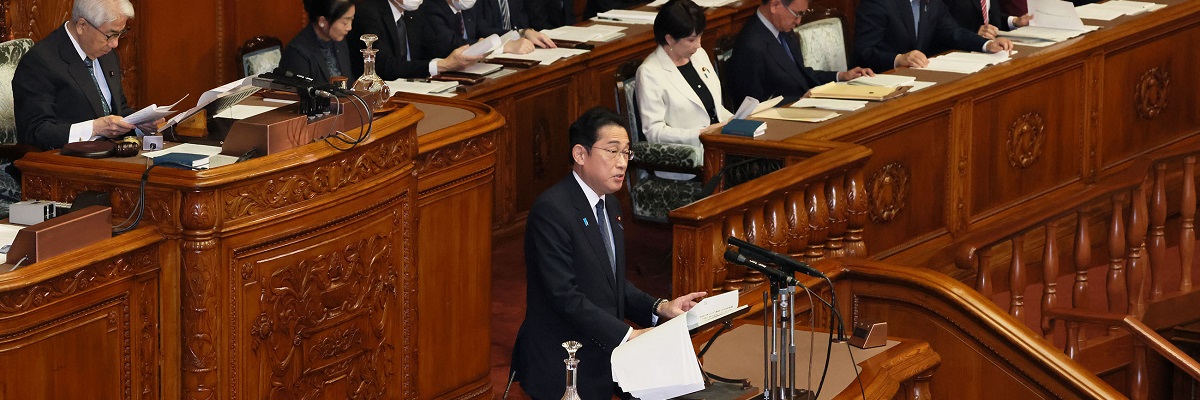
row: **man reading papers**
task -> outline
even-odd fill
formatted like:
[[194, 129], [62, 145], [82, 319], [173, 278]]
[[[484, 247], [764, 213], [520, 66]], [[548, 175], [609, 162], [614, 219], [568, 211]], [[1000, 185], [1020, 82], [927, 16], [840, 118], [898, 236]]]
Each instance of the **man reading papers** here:
[[527, 306], [525, 319], [518, 333], [513, 354], [513, 369], [525, 392], [535, 399], [559, 399], [565, 389], [565, 370], [562, 360], [567, 357], [561, 343], [572, 340], [584, 345], [577, 354], [580, 364], [577, 373], [577, 389], [583, 399], [610, 399], [616, 388], [611, 375], [610, 356], [614, 348], [647, 330], [632, 328], [623, 321], [628, 319], [644, 327], [654, 326], [660, 319], [670, 319], [691, 309], [705, 292], [690, 293], [670, 301], [654, 298], [634, 286], [625, 276], [624, 235], [618, 199], [607, 196], [621, 189], [628, 162], [633, 156], [627, 131], [621, 118], [610, 110], [595, 107], [585, 113], [569, 127], [573, 173], [540, 195], [529, 212], [524, 246], [527, 271]]

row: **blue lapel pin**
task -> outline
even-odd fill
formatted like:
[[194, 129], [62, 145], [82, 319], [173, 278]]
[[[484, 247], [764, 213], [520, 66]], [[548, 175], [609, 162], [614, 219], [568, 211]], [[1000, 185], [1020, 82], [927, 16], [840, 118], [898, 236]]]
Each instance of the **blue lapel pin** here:
[[583, 224], [584, 222], [585, 227], [588, 226], [589, 226], [588, 220], [585, 216], [583, 219]]

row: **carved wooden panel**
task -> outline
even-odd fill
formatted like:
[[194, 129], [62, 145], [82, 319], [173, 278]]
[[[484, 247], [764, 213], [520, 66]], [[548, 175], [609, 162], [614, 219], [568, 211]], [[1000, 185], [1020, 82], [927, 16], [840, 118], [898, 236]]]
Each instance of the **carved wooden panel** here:
[[1105, 168], [1148, 149], [1179, 138], [1184, 134], [1192, 132], [1200, 125], [1200, 114], [1194, 105], [1200, 104], [1200, 78], [1190, 71], [1200, 71], [1200, 55], [1193, 51], [1182, 51], [1200, 43], [1200, 26], [1193, 25], [1189, 28], [1176, 31], [1168, 35], [1131, 38], [1126, 46], [1106, 53], [1103, 68], [1103, 80], [1104, 94], [1101, 117], [1101, 133], [1099, 146], [1101, 165]]
[[864, 241], [869, 244], [868, 249], [886, 249], [911, 239], [945, 229], [947, 217], [943, 211], [935, 207], [918, 207], [914, 205], [945, 204], [949, 189], [947, 185], [949, 166], [950, 114], [946, 111], [928, 117], [903, 127], [891, 134], [877, 136], [860, 144], [871, 148], [874, 153], [863, 168], [871, 220], [863, 232]]
[[[0, 293], [0, 375], [7, 384], [0, 385], [0, 399], [68, 398], [157, 399], [159, 375], [158, 242], [138, 247], [121, 244], [143, 239], [154, 233], [142, 231], [84, 248], [80, 257], [71, 259], [53, 258], [7, 274], [4, 279], [15, 287]], [[102, 245], [104, 249], [115, 247], [127, 252], [115, 257], [100, 260], [95, 257]], [[65, 269], [57, 276], [43, 276], [41, 271]]]
[[969, 131], [960, 133], [970, 137], [970, 192], [965, 194], [969, 199], [969, 220], [974, 221], [1003, 209], [1006, 205], [1044, 193], [1079, 179], [1086, 112], [1080, 106], [1083, 102], [1083, 64], [1060, 65], [1060, 70], [1047, 71], [1044, 75], [1017, 82], [992, 95], [976, 99], [969, 111], [973, 114]]
[[514, 136], [515, 149], [510, 160], [498, 160], [499, 170], [516, 174], [515, 210], [527, 211], [540, 193], [561, 179], [570, 171], [570, 152], [567, 128], [575, 118], [571, 105], [575, 101], [572, 87], [566, 80], [547, 83], [536, 91], [521, 95], [513, 101], [516, 115], [507, 119], [506, 129]]

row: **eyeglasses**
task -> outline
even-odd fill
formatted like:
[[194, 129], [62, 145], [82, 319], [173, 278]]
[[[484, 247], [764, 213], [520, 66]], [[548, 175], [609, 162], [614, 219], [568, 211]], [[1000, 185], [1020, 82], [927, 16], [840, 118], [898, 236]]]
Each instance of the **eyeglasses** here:
[[107, 34], [102, 31], [96, 26], [89, 21], [88, 25], [92, 27], [102, 34], [105, 38], [105, 42], [113, 41], [111, 40], [116, 39], [120, 39], [129, 32], [131, 28], [127, 27], [118, 32], [108, 33]]
[[594, 149], [602, 150], [609, 153], [609, 159], [615, 159], [618, 155], [622, 155], [627, 160], [633, 160], [635, 156], [633, 151], [631, 150], [632, 149], [621, 151], [593, 146], [591, 147]]
[[781, 3], [780, 5], [786, 10], [796, 19], [800, 19], [802, 16], [803, 10], [800, 14], [794, 11], [787, 5], [785, 5]]

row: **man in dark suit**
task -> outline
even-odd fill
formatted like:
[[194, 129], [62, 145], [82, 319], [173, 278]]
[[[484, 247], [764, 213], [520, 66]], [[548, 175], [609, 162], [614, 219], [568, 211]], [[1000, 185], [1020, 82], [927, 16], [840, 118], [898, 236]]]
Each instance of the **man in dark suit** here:
[[[504, 35], [513, 29], [506, 29], [497, 21], [488, 20], [489, 15], [481, 13], [483, 7], [476, 7], [476, 0], [433, 0], [422, 5], [421, 11], [427, 20], [425, 38], [423, 44], [426, 51], [435, 56], [442, 56], [450, 53], [453, 49], [474, 43], [493, 34]], [[530, 52], [536, 47], [554, 47], [553, 42], [543, 34], [533, 29], [521, 29], [522, 38], [504, 43], [504, 53], [525, 54]]]
[[556, 47], [552, 40], [547, 36], [531, 26], [529, 16], [524, 4], [524, 0], [480, 0], [481, 2], [475, 7], [478, 11], [479, 20], [485, 32], [497, 33], [502, 34], [511, 30], [519, 30], [524, 38], [528, 40], [537, 47], [544, 48], [552, 48]]
[[528, 12], [528, 16], [530, 27], [534, 29], [541, 30], [551, 29], [575, 24], [577, 21], [574, 10], [574, 5], [573, 0], [525, 0]]
[[575, 354], [580, 361], [577, 371], [577, 389], [582, 399], [609, 399], [615, 393], [609, 357], [616, 346], [643, 333], [646, 329], [636, 330], [625, 323], [626, 318], [643, 327], [654, 326], [658, 318], [673, 318], [691, 308], [706, 293], [696, 292], [668, 301], [650, 296], [637, 288], [625, 278], [624, 236], [619, 200], [608, 195], [621, 189], [628, 161], [632, 156], [628, 134], [620, 117], [611, 111], [598, 107], [587, 111], [570, 126], [572, 174], [542, 193], [531, 208], [526, 225], [525, 256], [527, 271], [527, 306], [525, 319], [517, 335], [512, 364], [514, 372], [524, 391], [536, 400], [560, 398], [565, 390], [565, 367], [562, 361], [568, 355], [560, 344], [577, 340], [583, 347]]
[[478, 61], [481, 57], [469, 57], [462, 54], [465, 48], [452, 50], [446, 58], [437, 58], [426, 54], [422, 46], [425, 30], [426, 19], [421, 16], [417, 9], [422, 5], [422, 0], [364, 0], [358, 3], [356, 17], [353, 28], [347, 39], [351, 52], [351, 67], [357, 77], [362, 75], [364, 66], [360, 51], [366, 47], [360, 38], [363, 34], [375, 34], [378, 38], [372, 47], [379, 50], [376, 54], [376, 74], [388, 81], [403, 78], [424, 78], [443, 72], [460, 70]]
[[[124, 121], [123, 117], [132, 113], [122, 89], [120, 60], [114, 50], [127, 30], [125, 23], [134, 16], [133, 5], [128, 1], [76, 0], [71, 19], [33, 46], [19, 63], [12, 81], [18, 141], [44, 149], [60, 148], [70, 142], [85, 141], [97, 137], [117, 138], [128, 133], [136, 127]], [[153, 131], [153, 124], [146, 124], [144, 130]]]
[[856, 68], [844, 72], [817, 71], [805, 66], [798, 38], [792, 31], [801, 23], [801, 14], [808, 9], [809, 0], [764, 0], [754, 15], [747, 20], [736, 40], [731, 58], [728, 62], [729, 91], [735, 107], [747, 96], [762, 100], [777, 96], [801, 97], [812, 88], [835, 80], [846, 81], [865, 75], [874, 75], [870, 69]]
[[854, 46], [857, 59], [873, 69], [883, 71], [903, 66], [914, 67], [924, 67], [928, 65], [927, 54], [935, 54], [948, 49], [991, 52], [1012, 51], [1012, 42], [1005, 38], [986, 39], [958, 25], [950, 15], [943, 0], [863, 0], [857, 9], [855, 26], [856, 34]]
[[1000, 30], [1009, 31], [1020, 27], [1027, 26], [1032, 18], [1031, 13], [1019, 17], [1011, 16], [1005, 12], [992, 0], [945, 0], [948, 11], [959, 25], [968, 30], [976, 30], [978, 35], [987, 39], [995, 39]]

